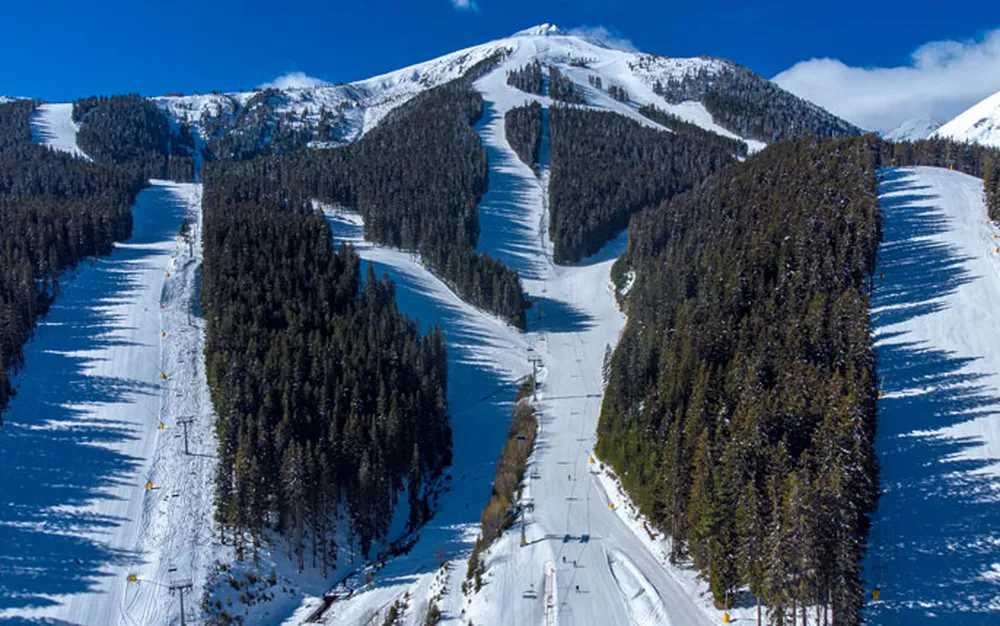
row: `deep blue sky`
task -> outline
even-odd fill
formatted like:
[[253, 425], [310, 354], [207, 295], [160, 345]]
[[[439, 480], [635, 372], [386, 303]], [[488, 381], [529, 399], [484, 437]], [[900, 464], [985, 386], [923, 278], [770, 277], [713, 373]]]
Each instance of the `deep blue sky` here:
[[1000, 21], [994, 1], [966, 0], [958, 11], [939, 1], [910, 0], [902, 10], [898, 3], [865, 1], [760, 3], [744, 0], [671, 2], [666, 0], [478, 0], [478, 11], [459, 11], [447, 0], [298, 1], [254, 0], [240, 3], [217, 0], [129, 1], [9, 0], [0, 10], [4, 26], [0, 40], [0, 94], [32, 96], [56, 102], [93, 94], [138, 92], [144, 95], [249, 88], [290, 71], [301, 71], [331, 82], [356, 80], [499, 37], [538, 23], [551, 22], [563, 27], [604, 25], [632, 41], [641, 50], [674, 56], [711, 55], [733, 59], [769, 77], [805, 58], [831, 56], [855, 66], [893, 66], [907, 63], [910, 52], [930, 40], [975, 38]]

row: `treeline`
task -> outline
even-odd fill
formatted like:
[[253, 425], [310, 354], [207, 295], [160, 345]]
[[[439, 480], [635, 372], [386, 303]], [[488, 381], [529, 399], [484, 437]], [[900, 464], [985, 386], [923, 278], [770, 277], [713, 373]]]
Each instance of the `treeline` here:
[[189, 181], [194, 179], [194, 144], [190, 129], [173, 135], [167, 115], [150, 101], [135, 94], [108, 97], [96, 96], [79, 100], [74, 103], [73, 118], [80, 126], [77, 136], [77, 143], [84, 152], [100, 163], [123, 165], [140, 168], [148, 178], [169, 178], [181, 181]]
[[374, 540], [385, 539], [400, 492], [406, 490], [412, 528], [426, 520], [429, 514], [427, 485], [450, 461], [450, 428], [446, 409], [447, 367], [443, 334], [436, 327], [422, 337], [415, 323], [398, 312], [392, 282], [376, 278], [370, 265], [362, 282], [359, 256], [348, 246], [335, 251], [328, 223], [305, 199], [287, 200], [267, 191], [245, 175], [253, 171], [219, 161], [207, 166], [204, 205], [204, 278], [202, 296], [207, 323], [206, 346], [207, 375], [218, 420], [219, 460], [216, 487], [217, 517], [225, 534], [231, 534], [239, 558], [243, 558], [248, 542], [255, 554], [267, 529], [275, 529], [287, 539], [289, 559], [295, 558], [301, 571], [308, 555], [325, 570], [336, 558], [334, 535], [338, 511], [345, 511], [365, 556]]
[[915, 141], [894, 143], [883, 141], [879, 143], [880, 166], [926, 166], [947, 167], [952, 166], [956, 170], [983, 179], [984, 183], [984, 194], [988, 209], [989, 217], [994, 220], [1000, 220], [1000, 150], [972, 143], [962, 143], [940, 138], [934, 138]]
[[287, 103], [288, 97], [277, 89], [268, 88], [255, 93], [235, 115], [222, 115], [210, 119], [205, 129], [211, 138], [207, 145], [210, 159], [243, 160], [264, 154], [288, 154], [304, 150], [312, 140], [331, 141], [338, 136], [338, 128], [343, 124], [343, 117], [339, 113], [323, 109], [316, 129], [293, 113], [278, 113], [278, 107]]
[[539, 95], [543, 95], [543, 75], [540, 62], [536, 59], [532, 62], [527, 64], [520, 69], [508, 71], [507, 78], [507, 84], [527, 93]]
[[486, 254], [474, 253], [479, 232], [478, 203], [488, 184], [487, 156], [472, 125], [482, 116], [483, 100], [463, 78], [422, 93], [396, 110], [355, 144], [340, 148], [316, 150], [290, 155], [255, 158], [232, 166], [245, 184], [244, 196], [259, 194], [298, 201], [309, 199], [356, 207], [365, 219], [366, 237], [379, 243], [419, 251], [430, 267], [468, 302], [491, 311], [523, 329], [526, 303], [518, 274]]
[[548, 94], [552, 99], [570, 104], [586, 104], [586, 100], [582, 91], [571, 79], [554, 66], [549, 66], [549, 75]]
[[521, 161], [533, 169], [536, 175], [539, 173], [539, 151], [541, 143], [543, 128], [543, 112], [541, 104], [536, 101], [526, 105], [508, 110], [505, 115], [505, 133], [508, 143], [518, 156]]
[[550, 112], [550, 228], [556, 263], [572, 263], [598, 251], [601, 246], [625, 228], [631, 215], [689, 188], [733, 159], [714, 139], [708, 142], [691, 134], [669, 133], [644, 126], [633, 120], [611, 112], [600, 112], [571, 107], [551, 107]]
[[0, 150], [16, 145], [30, 143], [31, 137], [30, 119], [39, 102], [34, 100], [19, 99], [8, 102], [0, 103]]
[[839, 137], [860, 135], [859, 129], [813, 104], [795, 96], [746, 68], [728, 61], [719, 61], [723, 65], [710, 71], [704, 68], [698, 72], [679, 78], [670, 78], [665, 84], [657, 81], [653, 89], [671, 105], [690, 100], [701, 101], [716, 123], [740, 136], [769, 143], [799, 136]]
[[[14, 392], [8, 378], [23, 366], [23, 345], [31, 337], [37, 316], [44, 314], [59, 291], [59, 272], [89, 256], [110, 253], [113, 242], [130, 237], [132, 225], [131, 207], [145, 179], [135, 171], [119, 167], [96, 164], [38, 145], [26, 144], [0, 149], [0, 266], [0, 414], [5, 411]], [[20, 131], [16, 129], [1, 137], [15, 137]], [[0, 105], [1, 114], [6, 105]]]
[[662, 126], [676, 132], [726, 151], [730, 154], [740, 157], [746, 157], [748, 153], [748, 148], [745, 142], [711, 132], [695, 124], [686, 121], [651, 104], [640, 106], [638, 112], [642, 115]]
[[873, 448], [876, 414], [876, 375], [868, 313], [867, 289], [882, 231], [875, 176], [877, 154], [870, 138], [851, 139], [801, 139], [781, 143], [713, 175], [691, 191], [632, 219], [628, 251], [614, 268], [617, 282], [634, 269], [635, 280], [627, 299], [628, 323], [613, 356], [598, 431], [598, 453], [611, 464], [645, 515], [670, 536], [674, 561], [688, 556], [707, 581], [719, 606], [746, 588], [767, 605], [772, 624], [791, 624], [810, 607], [836, 624], [860, 624], [863, 595], [860, 567], [871, 512], [878, 496], [878, 468]]

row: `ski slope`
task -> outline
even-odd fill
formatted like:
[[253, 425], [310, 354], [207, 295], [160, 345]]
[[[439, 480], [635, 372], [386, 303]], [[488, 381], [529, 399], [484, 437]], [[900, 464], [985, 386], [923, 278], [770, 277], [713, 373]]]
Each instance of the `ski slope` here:
[[[449, 401], [455, 434], [453, 474], [456, 489], [441, 499], [441, 508], [410, 553], [392, 560], [375, 577], [373, 584], [334, 604], [322, 615], [329, 623], [376, 624], [392, 602], [410, 593], [410, 606], [400, 623], [419, 625], [432, 598], [448, 618], [478, 624], [662, 624], [695, 625], [712, 623], [693, 586], [681, 584], [662, 556], [640, 534], [625, 505], [610, 509], [611, 502], [624, 503], [620, 493], [609, 494], [604, 486], [613, 484], [591, 464], [602, 391], [601, 366], [605, 349], [615, 344], [626, 320], [617, 308], [610, 280], [610, 266], [626, 245], [624, 233], [593, 257], [575, 266], [555, 266], [547, 233], [548, 133], [540, 149], [541, 174], [538, 178], [512, 151], [505, 139], [504, 113], [536, 97], [547, 109], [550, 99], [514, 91], [506, 85], [506, 71], [549, 53], [548, 40], [529, 41], [474, 85], [485, 97], [485, 115], [477, 127], [490, 163], [490, 186], [479, 207], [481, 233], [478, 248], [518, 270], [534, 305], [528, 313], [528, 333], [522, 334], [462, 302], [419, 264], [415, 256], [365, 242], [358, 216], [328, 211], [336, 239], [355, 242], [364, 259], [372, 260], [396, 282], [400, 308], [406, 314], [443, 325], [449, 348]], [[482, 376], [481, 389], [488, 390], [531, 371], [528, 358], [540, 357], [539, 432], [522, 499], [535, 505], [526, 518], [527, 547], [520, 547], [520, 532], [511, 529], [486, 553], [487, 573], [484, 589], [470, 596], [462, 593], [466, 558], [478, 531], [478, 519], [489, 494], [496, 456], [503, 445], [514, 387], [508, 386], [501, 402], [484, 407], [466, 402], [481, 393], [468, 382]], [[299, 624], [318, 603], [313, 599], [285, 624]], [[629, 114], [628, 105], [608, 99], [607, 108]], [[468, 362], [488, 364], [495, 370], [467, 370]], [[451, 569], [438, 569], [447, 560]]]
[[[184, 362], [201, 362], [197, 341], [174, 340], [187, 324], [186, 306], [196, 292], [192, 264], [174, 271], [178, 230], [184, 217], [198, 218], [201, 186], [155, 181], [136, 198], [133, 235], [106, 257], [83, 263], [63, 276], [60, 293], [47, 316], [39, 321], [33, 340], [25, 347], [25, 368], [14, 381], [19, 387], [0, 431], [0, 595], [0, 623], [36, 622], [103, 626], [172, 623], [166, 585], [170, 576], [196, 576], [199, 543], [210, 530], [210, 502], [185, 467], [164, 460], [176, 455], [177, 414], [204, 412], [203, 395], [182, 370]], [[165, 515], [166, 501], [183, 501], [184, 510]], [[186, 523], [171, 529], [165, 521]], [[128, 574], [136, 574], [137, 582], [127, 582]]]
[[993, 340], [1000, 321], [1000, 229], [988, 223], [982, 196], [982, 180], [956, 172], [933, 168], [888, 169], [879, 191], [884, 220], [884, 235], [877, 272], [885, 277], [876, 281], [872, 302], [872, 319], [881, 389], [876, 447], [881, 467], [882, 495], [871, 532], [865, 575], [870, 587], [880, 585], [881, 600], [870, 604], [867, 617], [872, 624], [992, 624], [1000, 604], [1000, 347]]
[[82, 158], [90, 158], [78, 147], [76, 138], [79, 127], [72, 119], [73, 103], [60, 103], [58, 104], [42, 104], [37, 107], [32, 115], [30, 122], [33, 143], [46, 145], [56, 150], [66, 152]]

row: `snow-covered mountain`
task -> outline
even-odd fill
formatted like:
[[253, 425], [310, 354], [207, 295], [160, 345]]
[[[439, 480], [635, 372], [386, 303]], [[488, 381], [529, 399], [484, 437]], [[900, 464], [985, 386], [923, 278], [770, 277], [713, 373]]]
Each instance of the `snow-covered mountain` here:
[[[795, 115], [795, 122], [771, 122], [777, 133], [855, 134], [857, 129], [816, 106], [794, 96], [743, 67], [726, 60], [706, 57], [679, 58], [615, 49], [595, 38], [564, 32], [554, 25], [544, 24], [523, 30], [509, 37], [478, 45], [378, 76], [351, 83], [300, 88], [264, 89], [242, 92], [160, 97], [153, 99], [179, 122], [190, 122], [206, 142], [228, 135], [240, 135], [245, 150], [272, 142], [277, 126], [285, 136], [303, 130], [311, 147], [345, 144], [357, 140], [394, 109], [419, 93], [462, 76], [481, 64], [513, 56], [555, 67], [571, 78], [585, 93], [588, 106], [609, 109], [635, 118], [639, 107], [651, 103], [683, 119], [724, 136], [746, 140], [751, 150], [762, 148], [773, 136], [752, 136], [739, 125], [741, 115], [721, 115], [719, 111], [710, 112], [703, 103], [711, 96], [713, 101], [744, 110], [748, 93], [767, 115]], [[605, 91], [614, 86], [625, 90], [626, 101], [615, 100], [589, 81], [598, 78]]]
[[893, 141], [908, 141], [925, 139], [931, 136], [943, 124], [929, 118], [920, 117], [906, 120], [899, 125], [883, 135], [885, 139]]
[[953, 139], [960, 141], [969, 141], [1000, 148], [1000, 91], [984, 99], [939, 128], [935, 134], [936, 136]]
[[[709, 131], [745, 142], [753, 152], [778, 139], [797, 134], [846, 135], [859, 133], [855, 127], [732, 62], [711, 57], [676, 58], [618, 49], [599, 39], [543, 24], [506, 37], [355, 83], [151, 98], [172, 120], [196, 130], [196, 145], [217, 158], [245, 158], [264, 150], [342, 145], [358, 140], [395, 109], [423, 92], [460, 77], [472, 77], [486, 109], [475, 129], [489, 158], [489, 189], [477, 207], [482, 230], [476, 250], [519, 270], [536, 319], [525, 334], [469, 305], [412, 255], [365, 239], [359, 216], [329, 209], [335, 239], [350, 242], [398, 284], [399, 310], [419, 320], [442, 325], [448, 339], [453, 446], [448, 489], [437, 504], [434, 518], [405, 554], [390, 559], [373, 586], [329, 608], [328, 623], [367, 623], [400, 597], [417, 599], [401, 624], [424, 623], [421, 603], [441, 602], [446, 614], [475, 618], [475, 623], [538, 623], [563, 611], [563, 623], [708, 623], [720, 617], [692, 572], [667, 569], [659, 546], [618, 485], [589, 462], [600, 405], [602, 355], [617, 342], [624, 321], [608, 273], [627, 240], [623, 234], [578, 266], [553, 264], [549, 227], [549, 131], [544, 132], [537, 171], [521, 162], [507, 140], [505, 113], [530, 99], [551, 106], [551, 96], [524, 92], [507, 83], [507, 74], [537, 61], [570, 79], [589, 108], [613, 112], [666, 132], [673, 132], [639, 112], [649, 104]], [[18, 574], [25, 589], [7, 607], [0, 603], [0, 619], [54, 619], [86, 624], [177, 623], [179, 614], [166, 585], [184, 579], [220, 605], [230, 600], [256, 624], [296, 623], [323, 606], [334, 580], [363, 579], [376, 572], [355, 560], [354, 540], [342, 525], [343, 556], [327, 580], [314, 565], [302, 573], [276, 549], [252, 575], [277, 570], [283, 593], [263, 600], [238, 587], [243, 581], [210, 568], [215, 559], [228, 568], [234, 547], [213, 538], [213, 450], [218, 448], [204, 365], [204, 321], [190, 319], [190, 303], [197, 300], [201, 270], [201, 185], [158, 182], [137, 199], [135, 237], [104, 262], [82, 269], [60, 297], [65, 304], [40, 329], [26, 358], [31, 368], [49, 357], [66, 360], [53, 344], [77, 354], [91, 348], [75, 324], [77, 310], [106, 312], [108, 328], [143, 341], [86, 353], [102, 364], [89, 373], [69, 364], [36, 384], [53, 389], [84, 389], [89, 396], [49, 394], [67, 428], [79, 413], [109, 431], [115, 419], [135, 430], [129, 438], [109, 436], [112, 453], [137, 461], [126, 477], [107, 480], [114, 464], [85, 463], [79, 476], [105, 490], [85, 507], [66, 509], [62, 490], [44, 489], [46, 500], [23, 488], [0, 526], [27, 510], [38, 517], [84, 513], [102, 522], [73, 526], [76, 537], [109, 553], [82, 554], [79, 543], [63, 545], [43, 522], [30, 530], [54, 546]], [[507, 435], [508, 404], [485, 400], [532, 374], [528, 352], [543, 360], [536, 374], [543, 387], [539, 412], [546, 431], [525, 497], [532, 502], [531, 549], [520, 548], [517, 533], [508, 533], [490, 550], [491, 580], [483, 594], [468, 599], [461, 576], [449, 576], [450, 568], [463, 573], [483, 495], [489, 493], [495, 453]], [[40, 105], [31, 120], [33, 142], [82, 156], [72, 103]], [[546, 588], [565, 599], [571, 583], [583, 591], [548, 614], [541, 602], [524, 602]], [[33, 424], [36, 393], [22, 393], [7, 423]], [[64, 481], [66, 456], [53, 455], [34, 473], [34, 488], [54, 475]], [[106, 394], [92, 376], [132, 389], [136, 380], [148, 383], [149, 394]], [[187, 245], [175, 238], [183, 219], [191, 222]], [[119, 275], [143, 288], [120, 294]], [[574, 554], [554, 568], [570, 536]], [[111, 565], [111, 553], [138, 555]], [[195, 414], [190, 433], [177, 424]], [[110, 296], [116, 299], [112, 310], [99, 303]]]

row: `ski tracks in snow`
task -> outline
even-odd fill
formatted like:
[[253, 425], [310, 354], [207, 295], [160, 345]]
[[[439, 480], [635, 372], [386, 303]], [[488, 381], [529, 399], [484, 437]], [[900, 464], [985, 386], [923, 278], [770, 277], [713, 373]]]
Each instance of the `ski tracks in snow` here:
[[[172, 556], [199, 554], [200, 546], [186, 533], [175, 542], [157, 541], [158, 529], [175, 530], [159, 522], [158, 503], [174, 491], [199, 492], [199, 488], [182, 470], [169, 471], [165, 449], [177, 426], [169, 420], [182, 388], [174, 386], [170, 375], [186, 385], [190, 380], [180, 364], [173, 372], [174, 334], [185, 335], [175, 324], [173, 295], [176, 291], [172, 257], [181, 220], [197, 213], [201, 186], [155, 181], [136, 198], [133, 236], [105, 257], [86, 261], [63, 274], [60, 293], [47, 316], [39, 321], [33, 340], [26, 345], [24, 374], [15, 378], [21, 392], [13, 399], [0, 435], [0, 517], [0, 619], [45, 619], [87, 625], [170, 623], [170, 609], [146, 610], [153, 597], [168, 601], [169, 572], [162, 571], [160, 563]], [[187, 518], [193, 524], [201, 514], [211, 515], [211, 507], [200, 501], [170, 519]], [[191, 295], [193, 281], [179, 290]], [[137, 582], [128, 582], [128, 574], [137, 574]]]

